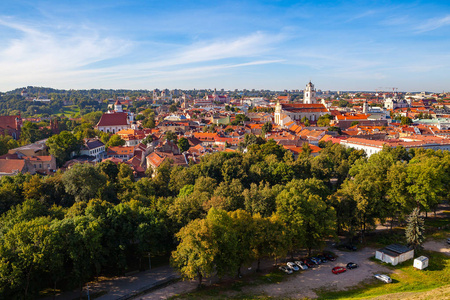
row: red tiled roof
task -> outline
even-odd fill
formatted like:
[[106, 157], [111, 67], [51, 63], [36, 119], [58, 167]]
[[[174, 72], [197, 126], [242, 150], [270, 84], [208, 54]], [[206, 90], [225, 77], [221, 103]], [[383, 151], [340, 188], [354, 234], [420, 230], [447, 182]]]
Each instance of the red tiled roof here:
[[118, 112], [120, 113], [115, 112], [117, 113], [107, 113], [103, 114], [100, 120], [97, 125], [98, 126], [115, 126], [128, 125], [127, 114], [128, 113], [122, 112]]
[[0, 162], [0, 173], [11, 173], [15, 170], [19, 170], [20, 171], [24, 169], [25, 164], [25, 160], [21, 159], [1, 159]]

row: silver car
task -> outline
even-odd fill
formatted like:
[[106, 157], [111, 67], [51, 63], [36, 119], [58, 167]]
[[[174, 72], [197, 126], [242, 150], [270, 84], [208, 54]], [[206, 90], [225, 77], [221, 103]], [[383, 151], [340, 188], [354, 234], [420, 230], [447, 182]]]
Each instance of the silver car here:
[[308, 268], [308, 266], [304, 263], [300, 261], [295, 261], [295, 265], [296, 263], [298, 267], [303, 270], [307, 270]]
[[387, 275], [381, 274], [375, 274], [374, 277], [386, 283], [392, 283], [392, 279]]
[[298, 271], [300, 270], [298, 266], [293, 262], [288, 262], [287, 265], [287, 267], [294, 271]]

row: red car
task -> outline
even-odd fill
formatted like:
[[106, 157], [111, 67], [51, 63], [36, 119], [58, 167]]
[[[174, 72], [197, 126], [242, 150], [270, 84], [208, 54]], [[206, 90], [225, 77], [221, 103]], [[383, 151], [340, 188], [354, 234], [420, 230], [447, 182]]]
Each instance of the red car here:
[[336, 275], [340, 273], [342, 273], [346, 271], [346, 268], [344, 267], [335, 267], [332, 269], [332, 273], [336, 274]]

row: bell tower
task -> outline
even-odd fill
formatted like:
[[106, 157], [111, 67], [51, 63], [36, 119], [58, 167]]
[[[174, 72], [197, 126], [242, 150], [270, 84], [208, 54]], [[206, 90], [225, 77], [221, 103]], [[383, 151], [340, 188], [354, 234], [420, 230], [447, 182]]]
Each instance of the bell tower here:
[[313, 85], [310, 80], [310, 82], [306, 85], [306, 89], [304, 90], [304, 94], [303, 103], [306, 104], [316, 104], [316, 92]]

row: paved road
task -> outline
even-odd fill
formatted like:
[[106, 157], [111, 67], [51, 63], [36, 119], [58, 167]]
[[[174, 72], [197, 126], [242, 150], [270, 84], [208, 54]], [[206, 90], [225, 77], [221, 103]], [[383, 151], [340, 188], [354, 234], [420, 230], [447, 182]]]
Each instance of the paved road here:
[[[109, 300], [126, 299], [126, 296], [137, 292], [142, 291], [166, 282], [171, 279], [179, 278], [178, 276], [172, 268], [168, 266], [163, 266], [147, 271], [136, 273], [136, 274], [124, 277], [120, 277], [91, 284], [89, 289], [91, 293], [107, 291], [107, 294], [95, 299], [102, 300]], [[79, 299], [79, 289], [71, 292], [66, 292], [56, 297], [57, 300], [68, 300]], [[51, 300], [54, 298], [52, 297], [42, 299], [45, 300]], [[83, 295], [86, 295], [86, 289], [83, 290]]]

